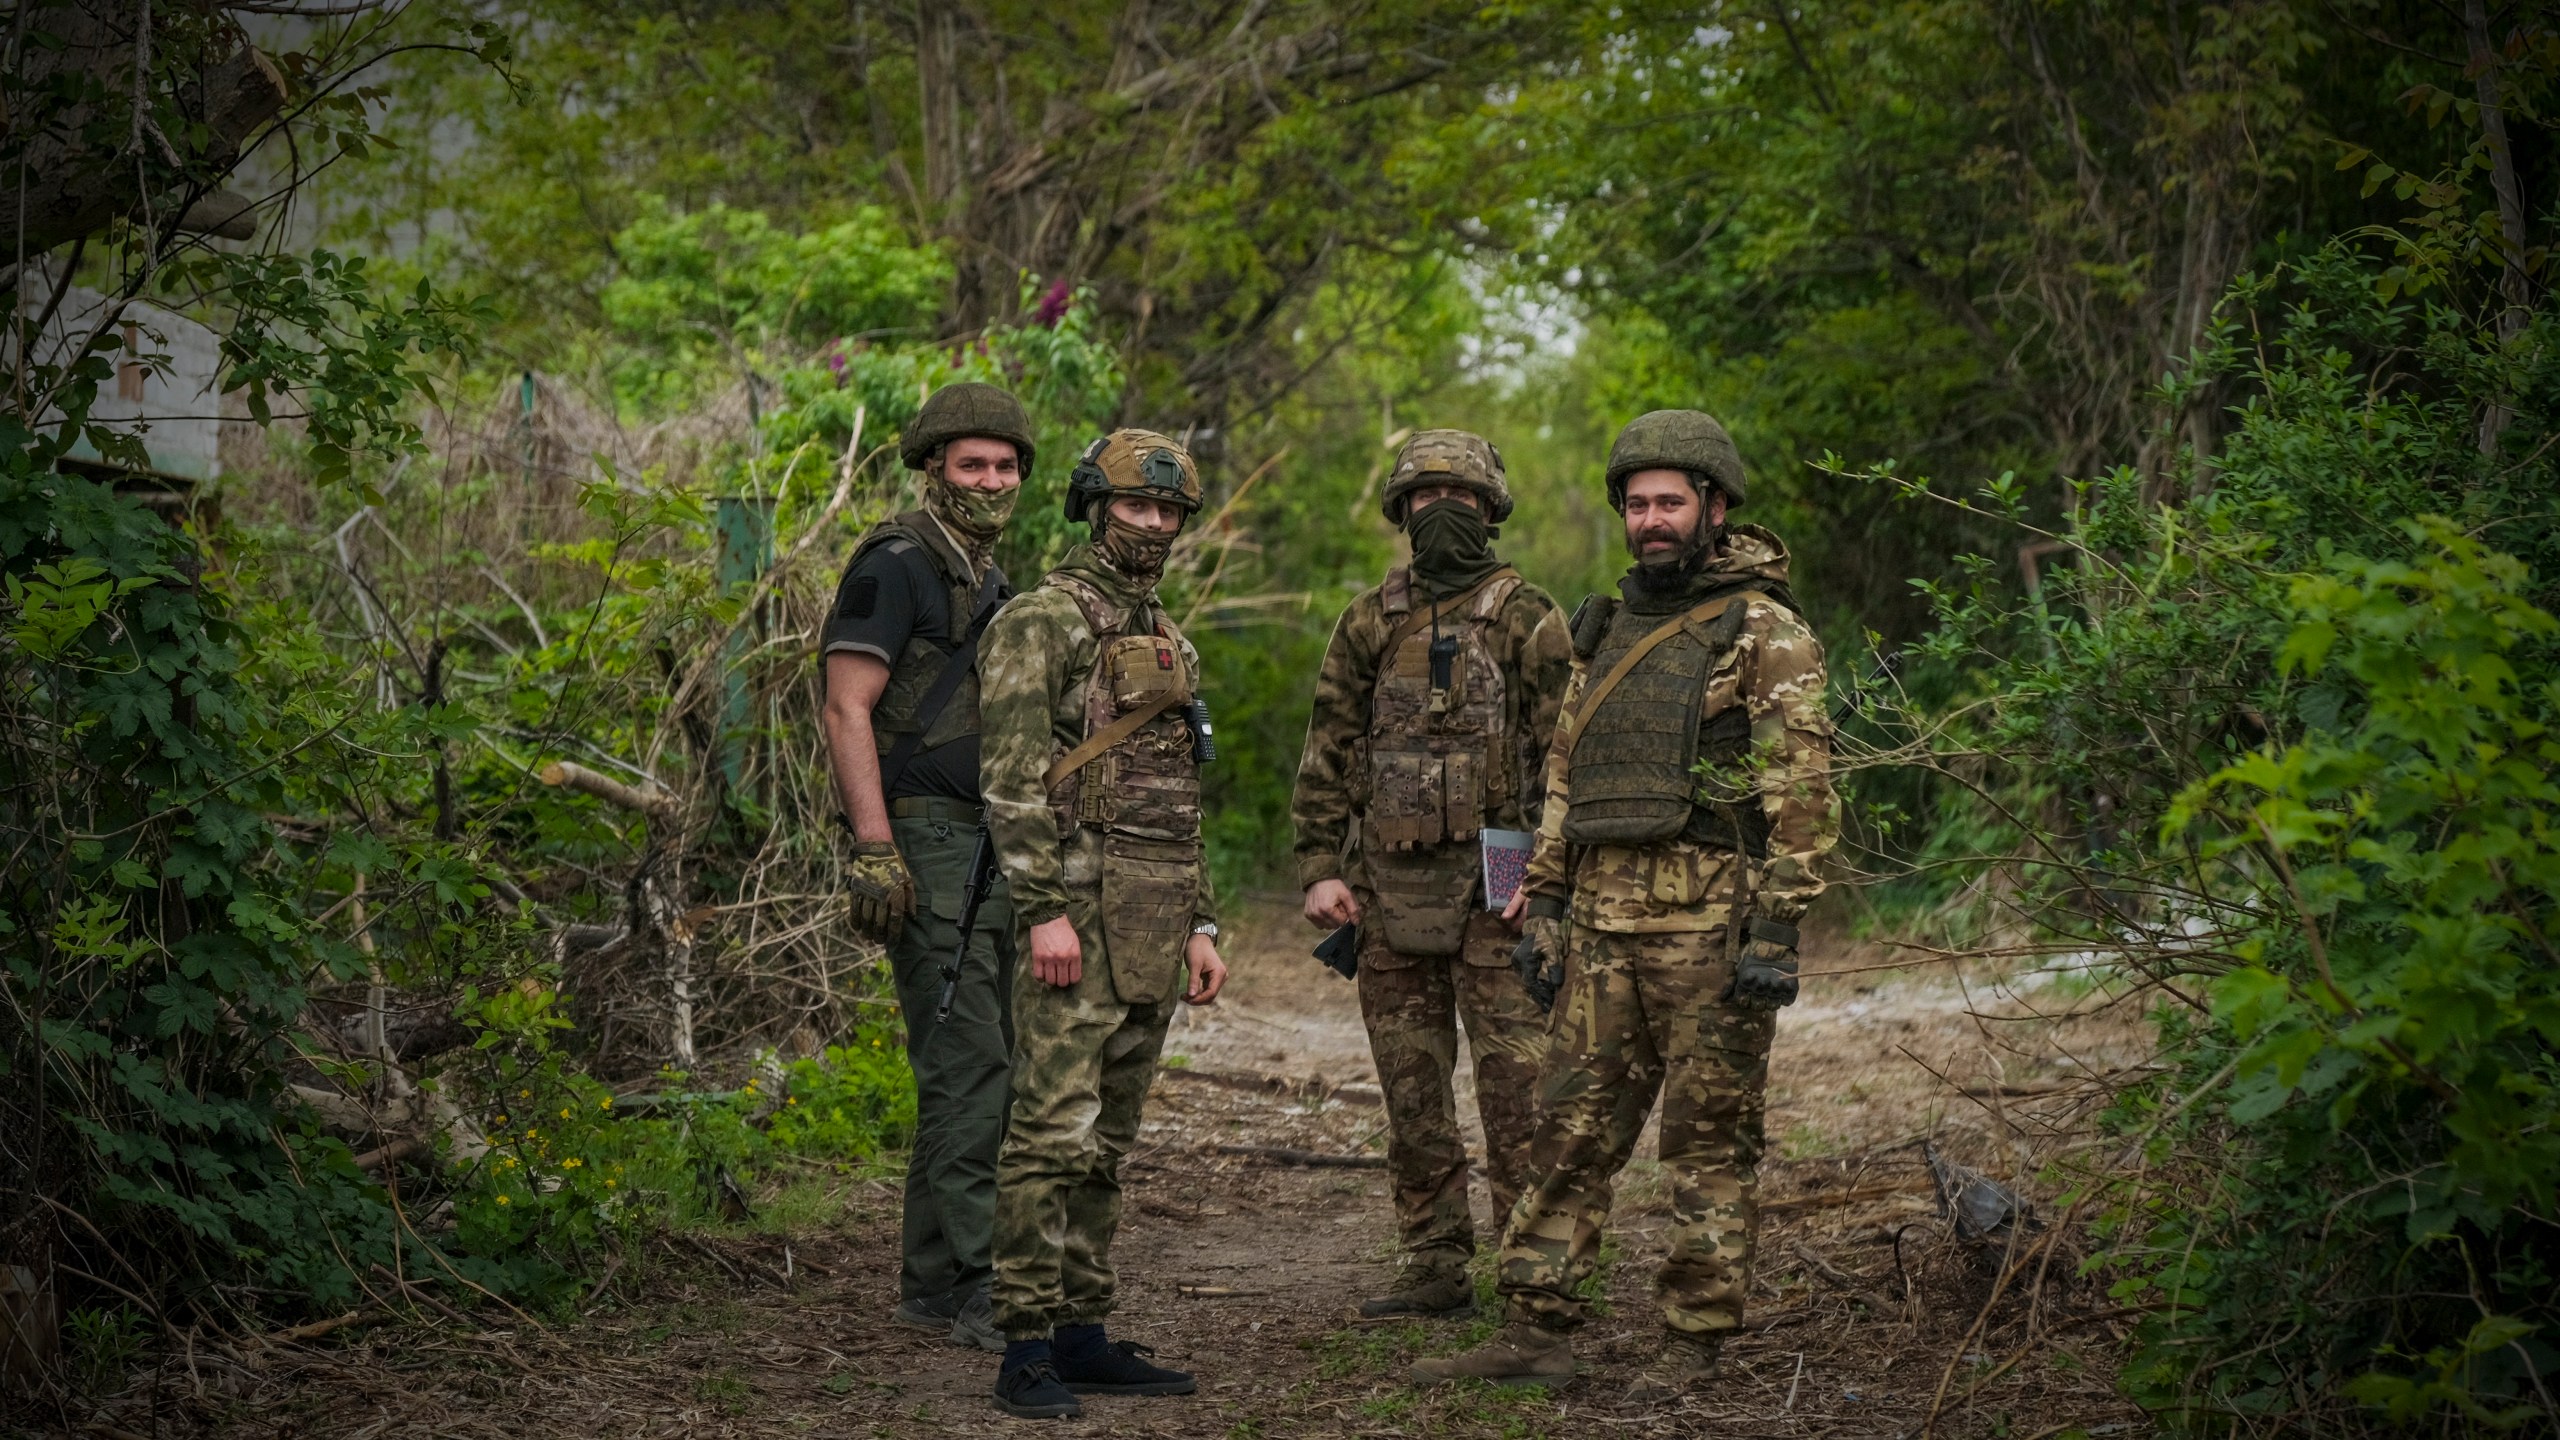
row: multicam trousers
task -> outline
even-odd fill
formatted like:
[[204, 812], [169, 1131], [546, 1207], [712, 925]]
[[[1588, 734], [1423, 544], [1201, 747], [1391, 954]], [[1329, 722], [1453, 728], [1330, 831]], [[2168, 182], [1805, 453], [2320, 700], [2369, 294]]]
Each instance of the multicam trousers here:
[[1672, 1189], [1670, 1249], [1654, 1288], [1667, 1327], [1694, 1334], [1733, 1329], [1741, 1322], [1754, 1235], [1756, 1166], [1764, 1147], [1765, 1085], [1775, 1014], [1742, 1010], [1721, 1000], [1733, 974], [1724, 930], [1644, 935], [1602, 932], [1575, 925], [1568, 943], [1567, 977], [1553, 1016], [1542, 1110], [1530, 1149], [1531, 1185], [1511, 1214], [1500, 1259], [1499, 1284], [1511, 1318], [1566, 1329], [1585, 1318], [1577, 1287], [1591, 1275], [1612, 1201], [1614, 1178], [1629, 1159], [1659, 1092], [1663, 1105], [1658, 1146]]
[[976, 1288], [990, 1276], [997, 1161], [1004, 1130], [1011, 1037], [1007, 1013], [1015, 950], [1009, 900], [1000, 881], [980, 909], [948, 1022], [933, 1024], [942, 985], [941, 968], [957, 948], [967, 866], [975, 847], [975, 808], [937, 800], [899, 800], [891, 831], [917, 885], [917, 910], [888, 951], [907, 1036], [907, 1055], [917, 1083], [917, 1129], [904, 1196], [900, 1298], [927, 1299]]
[[1134, 1143], [1161, 1050], [1179, 998], [1146, 1005], [1122, 1004], [1114, 987], [1100, 917], [1099, 890], [1075, 884], [1070, 860], [1069, 914], [1082, 944], [1082, 977], [1063, 990], [1037, 979], [1030, 968], [1027, 931], [1018, 941], [1024, 958], [1014, 978], [1013, 1009], [1016, 1037], [1010, 1119], [999, 1167], [994, 1250], [996, 1323], [1012, 1340], [1048, 1338], [1057, 1326], [1100, 1323], [1116, 1305], [1116, 1275], [1109, 1254], [1123, 1205], [1118, 1166]]
[[[1363, 927], [1357, 988], [1389, 1115], [1388, 1158], [1401, 1241], [1411, 1264], [1461, 1268], [1476, 1247], [1469, 1205], [1469, 1160], [1457, 1118], [1453, 1080], [1461, 1019], [1473, 1055], [1478, 1109], [1487, 1138], [1486, 1172], [1497, 1224], [1510, 1213], [1525, 1183], [1537, 1077], [1546, 1046], [1545, 1021], [1508, 965], [1514, 938], [1496, 915], [1480, 912], [1469, 918], [1460, 955], [1415, 957], [1393, 951], [1375, 927]], [[1375, 898], [1362, 894], [1364, 911]]]

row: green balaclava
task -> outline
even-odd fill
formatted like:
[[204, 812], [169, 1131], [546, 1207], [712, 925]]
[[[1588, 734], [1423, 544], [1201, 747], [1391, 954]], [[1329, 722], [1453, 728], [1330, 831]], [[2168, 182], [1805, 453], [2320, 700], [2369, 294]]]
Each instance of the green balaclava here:
[[943, 458], [938, 454], [927, 467], [923, 498], [924, 508], [961, 540], [974, 567], [983, 568], [1016, 507], [1021, 493], [1020, 485], [998, 492], [961, 487], [946, 478]]
[[1157, 532], [1142, 529], [1119, 517], [1112, 505], [1106, 504], [1099, 509], [1100, 522], [1093, 530], [1095, 553], [1114, 570], [1140, 589], [1152, 589], [1160, 580], [1179, 531]]
[[1436, 597], [1458, 593], [1491, 574], [1501, 563], [1491, 546], [1492, 528], [1478, 506], [1451, 497], [1409, 510], [1405, 528], [1413, 551], [1414, 573], [1427, 593]]

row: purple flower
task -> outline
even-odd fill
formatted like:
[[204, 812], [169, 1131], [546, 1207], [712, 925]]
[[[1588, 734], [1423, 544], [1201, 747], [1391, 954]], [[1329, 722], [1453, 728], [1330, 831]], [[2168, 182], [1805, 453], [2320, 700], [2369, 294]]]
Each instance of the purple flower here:
[[1068, 281], [1062, 279], [1055, 282], [1044, 294], [1035, 312], [1034, 320], [1043, 328], [1055, 328], [1072, 307], [1072, 292]]

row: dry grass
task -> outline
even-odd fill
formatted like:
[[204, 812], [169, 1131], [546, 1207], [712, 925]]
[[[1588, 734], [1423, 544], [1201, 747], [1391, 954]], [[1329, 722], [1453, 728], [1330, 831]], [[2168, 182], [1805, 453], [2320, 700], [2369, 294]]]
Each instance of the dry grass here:
[[[1647, 1288], [1666, 1224], [1658, 1165], [1631, 1166], [1605, 1258], [1601, 1312], [1576, 1340], [1585, 1374], [1556, 1396], [1468, 1387], [1420, 1393], [1402, 1378], [1412, 1359], [1473, 1343], [1490, 1321], [1362, 1327], [1348, 1313], [1392, 1264], [1392, 1228], [1380, 1170], [1283, 1166], [1238, 1150], [1266, 1147], [1345, 1155], [1377, 1153], [1383, 1121], [1349, 988], [1304, 957], [1300, 922], [1268, 911], [1244, 928], [1234, 1006], [1185, 1022], [1129, 1166], [1118, 1332], [1202, 1373], [1202, 1394], [1185, 1400], [1098, 1400], [1062, 1433], [1201, 1437], [1860, 1436], [2120, 1436], [2147, 1428], [2111, 1384], [2123, 1316], [2079, 1270], [2084, 1231], [2054, 1189], [2085, 1144], [2100, 1081], [2148, 1055], [2149, 1028], [2099, 991], [2051, 981], [1999, 988], [1980, 976], [1872, 972], [1818, 981], [1785, 1020], [1776, 1057], [1760, 1261], [1747, 1325], [1714, 1389], [1667, 1407], [1628, 1406], [1619, 1397], [1654, 1342]], [[573, 1322], [537, 1327], [481, 1311], [469, 1327], [432, 1317], [349, 1326], [310, 1340], [201, 1341], [135, 1382], [85, 1433], [305, 1437], [331, 1440], [572, 1435], [992, 1435], [1020, 1430], [985, 1404], [994, 1359], [886, 1323], [895, 1295], [898, 1195], [895, 1180], [816, 1171], [762, 1193], [756, 1223], [654, 1242], [623, 1258]], [[1960, 1243], [1937, 1217], [1921, 1141], [2027, 1192], [2044, 1224], [2004, 1250]], [[1862, 957], [1836, 945], [1816, 950], [1811, 969], [1841, 970]]]

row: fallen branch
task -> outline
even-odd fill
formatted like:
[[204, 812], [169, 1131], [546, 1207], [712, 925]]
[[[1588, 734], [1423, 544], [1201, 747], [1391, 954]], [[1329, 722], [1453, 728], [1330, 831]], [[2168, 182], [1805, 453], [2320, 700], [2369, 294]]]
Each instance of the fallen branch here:
[[476, 1332], [479, 1328], [450, 1306], [427, 1291], [424, 1287], [400, 1277], [377, 1261], [371, 1268], [371, 1273], [402, 1296], [434, 1311], [459, 1328]]
[[354, 1163], [357, 1168], [367, 1170], [383, 1168], [426, 1150], [427, 1146], [423, 1137], [412, 1135], [398, 1138], [389, 1143], [355, 1157]]
[[356, 1324], [368, 1323], [383, 1318], [383, 1313], [375, 1310], [358, 1310], [269, 1333], [260, 1338], [266, 1344], [296, 1342], [310, 1340]]
[[1333, 1154], [1279, 1146], [1221, 1144], [1210, 1147], [1217, 1154], [1267, 1159], [1275, 1163], [1316, 1168], [1384, 1169], [1387, 1162], [1383, 1156]]
[[1915, 1188], [1906, 1184], [1890, 1184], [1760, 1202], [1758, 1208], [1762, 1214], [1776, 1214], [1832, 1208], [1873, 1200], [1915, 1194]]
[[586, 794], [622, 808], [636, 811], [660, 820], [672, 820], [680, 813], [681, 803], [676, 796], [653, 785], [645, 789], [629, 785], [573, 762], [553, 761], [542, 767], [537, 776], [545, 785]]

